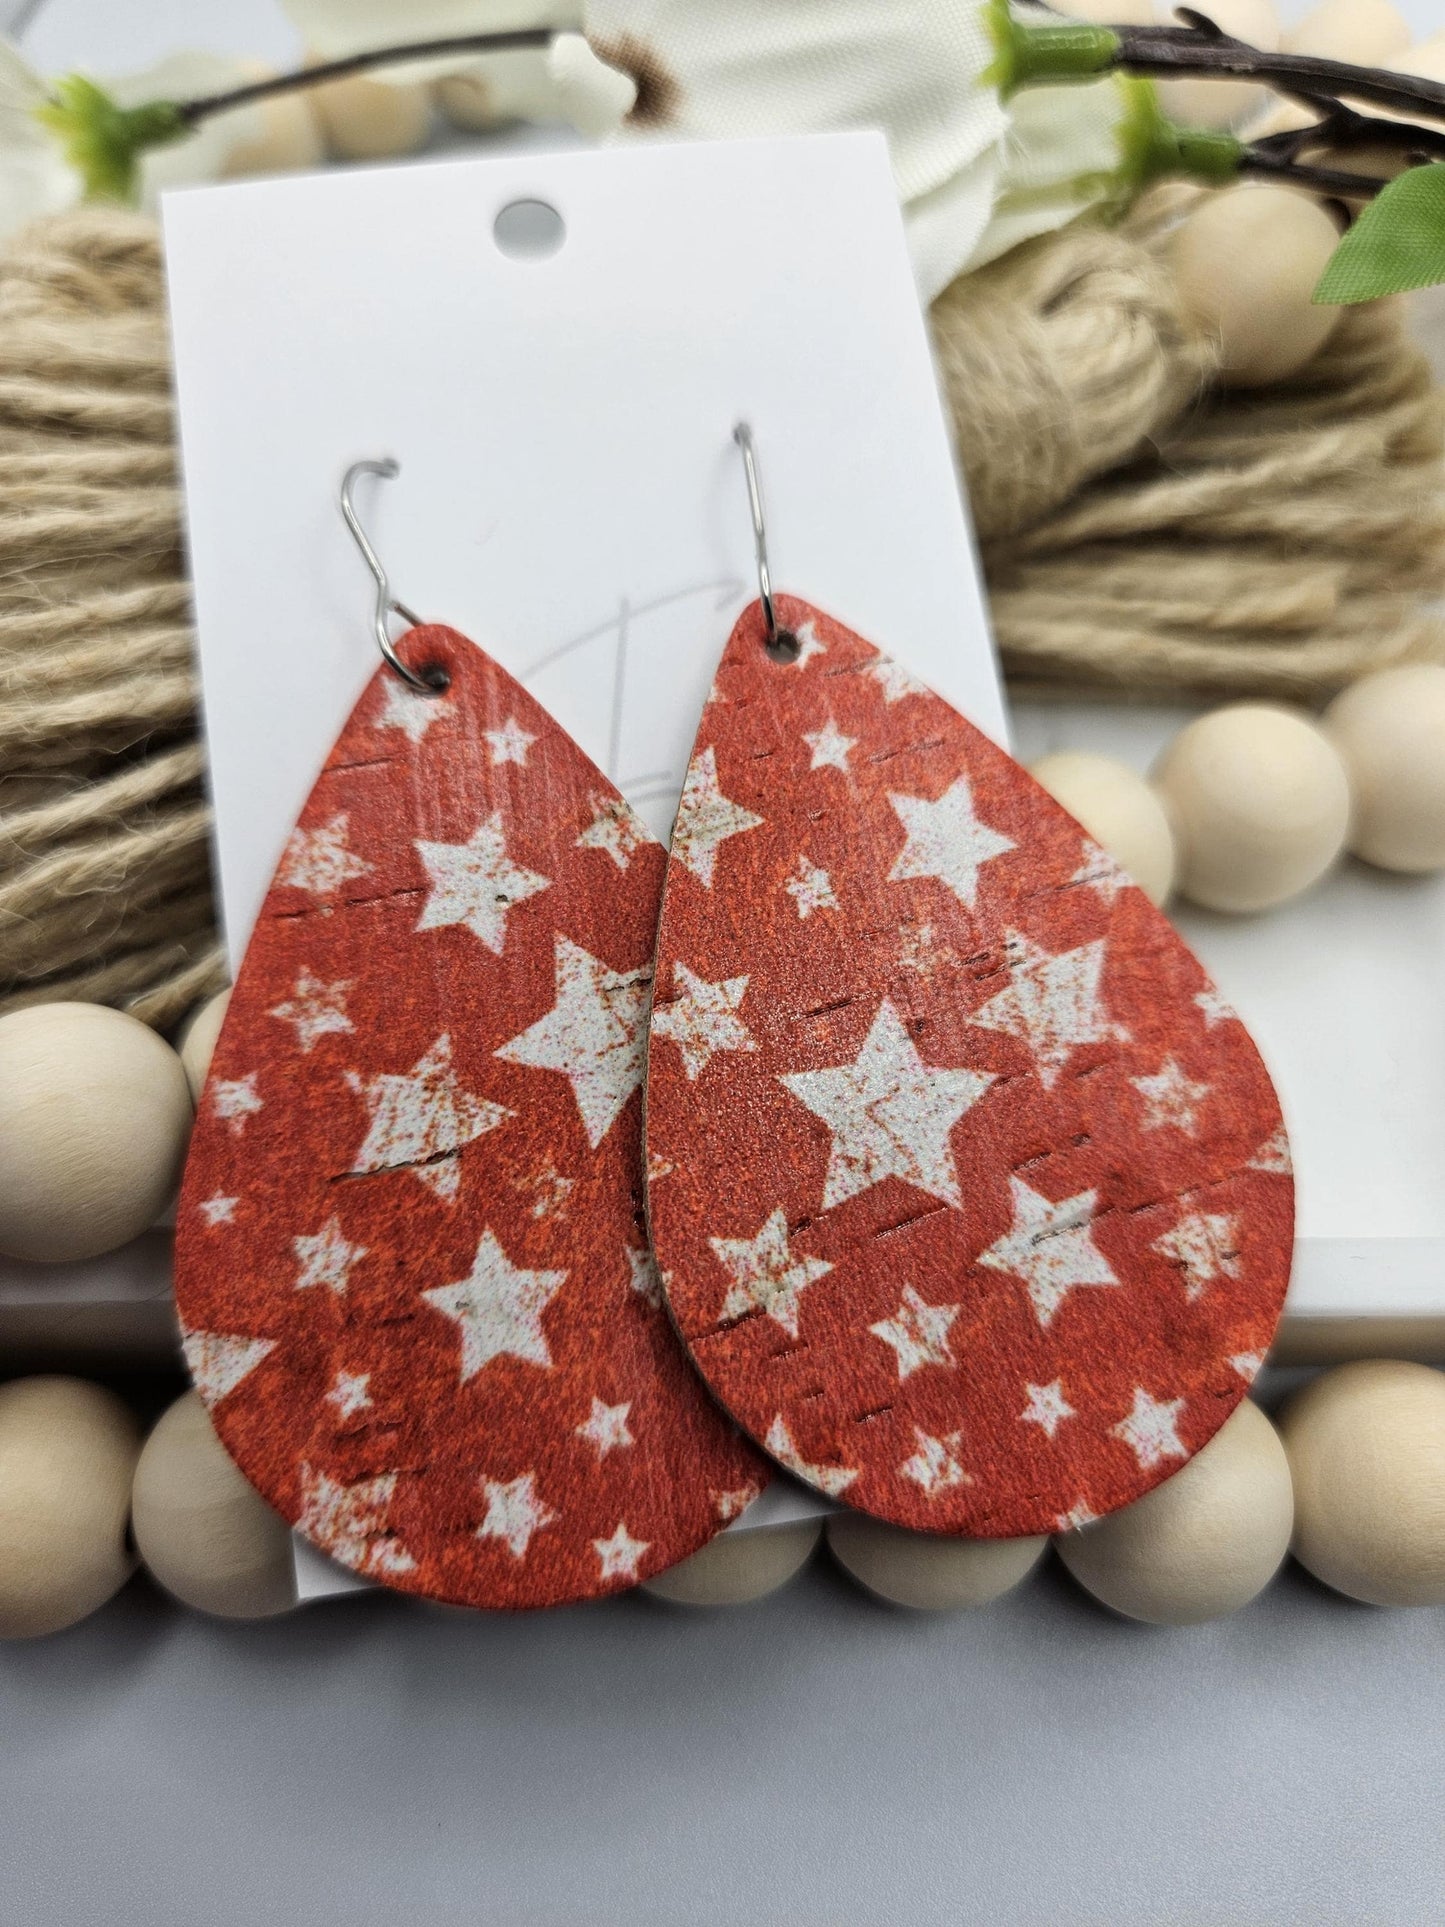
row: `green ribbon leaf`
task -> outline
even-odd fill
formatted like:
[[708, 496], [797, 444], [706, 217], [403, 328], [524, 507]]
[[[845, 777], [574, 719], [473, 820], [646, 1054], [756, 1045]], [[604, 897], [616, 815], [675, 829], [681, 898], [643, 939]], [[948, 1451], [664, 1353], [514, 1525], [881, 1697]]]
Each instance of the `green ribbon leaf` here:
[[149, 149], [176, 141], [191, 131], [175, 102], [155, 101], [124, 109], [103, 89], [82, 75], [70, 74], [55, 82], [51, 99], [36, 111], [40, 122], [59, 136], [69, 161], [82, 178], [87, 198], [126, 201], [136, 199], [140, 156]]
[[1384, 296], [1445, 282], [1445, 164], [1435, 163], [1412, 167], [1382, 189], [1345, 234], [1314, 291], [1313, 301], [1322, 305], [1352, 305]]

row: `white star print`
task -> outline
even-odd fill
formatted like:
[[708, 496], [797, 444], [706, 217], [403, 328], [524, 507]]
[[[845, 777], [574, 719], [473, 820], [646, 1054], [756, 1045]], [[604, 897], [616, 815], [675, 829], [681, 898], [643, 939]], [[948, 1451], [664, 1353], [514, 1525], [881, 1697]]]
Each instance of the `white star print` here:
[[672, 838], [672, 857], [690, 870], [704, 886], [711, 888], [720, 845], [727, 839], [762, 825], [765, 819], [728, 800], [720, 791], [714, 749], [710, 746], [695, 757], [688, 771]]
[[606, 1539], [595, 1539], [591, 1542], [600, 1562], [600, 1576], [601, 1580], [622, 1579], [635, 1582], [639, 1576], [638, 1569], [641, 1558], [649, 1548], [650, 1543], [631, 1537], [623, 1521], [619, 1521], [612, 1535]]
[[1192, 1081], [1173, 1057], [1169, 1057], [1155, 1075], [1134, 1077], [1129, 1080], [1144, 1098], [1145, 1110], [1140, 1129], [1149, 1131], [1173, 1127], [1188, 1135], [1197, 1135], [1199, 1108], [1212, 1089], [1209, 1084]]
[[1212, 1030], [1219, 1022], [1238, 1021], [1238, 1014], [1215, 986], [1210, 985], [1194, 996], [1193, 1002], [1204, 1015], [1207, 1029]]
[[332, 1387], [325, 1395], [327, 1402], [335, 1405], [339, 1420], [348, 1419], [357, 1413], [372, 1407], [373, 1402], [369, 1394], [370, 1373], [353, 1374], [338, 1369]]
[[560, 1073], [569, 1079], [590, 1146], [597, 1148], [644, 1079], [651, 978], [648, 970], [614, 971], [569, 939], [560, 936], [555, 947], [556, 1003], [546, 1015], [494, 1053], [506, 1062]]
[[612, 1450], [632, 1446], [636, 1441], [627, 1421], [631, 1408], [631, 1402], [610, 1406], [594, 1395], [589, 1419], [575, 1427], [577, 1435], [588, 1440], [596, 1447], [599, 1461]]
[[455, 1156], [464, 1145], [501, 1125], [513, 1112], [461, 1089], [453, 1069], [450, 1033], [443, 1033], [407, 1074], [381, 1074], [364, 1083], [352, 1072], [347, 1081], [366, 1103], [371, 1118], [369, 1133], [353, 1159], [353, 1174], [362, 1175], [405, 1169], [448, 1202], [456, 1198], [461, 1180]]
[[926, 695], [932, 693], [919, 682], [896, 660], [886, 657], [881, 657], [876, 661], [868, 665], [866, 673], [881, 686], [886, 704], [890, 705], [909, 696]]
[[1029, 1403], [1020, 1416], [1020, 1422], [1036, 1424], [1044, 1431], [1050, 1440], [1054, 1438], [1061, 1423], [1077, 1414], [1064, 1398], [1061, 1381], [1057, 1379], [1046, 1385], [1025, 1384]]
[[794, 1257], [789, 1248], [787, 1218], [781, 1205], [774, 1210], [754, 1239], [709, 1238], [710, 1246], [732, 1281], [719, 1317], [729, 1323], [761, 1309], [795, 1339], [799, 1336], [798, 1316], [801, 1291], [834, 1269], [830, 1263], [805, 1256]]
[[899, 1467], [899, 1475], [917, 1484], [930, 1501], [941, 1493], [956, 1486], [972, 1484], [972, 1479], [955, 1455], [961, 1444], [962, 1433], [956, 1431], [941, 1438], [934, 1437], [915, 1425], [913, 1432], [918, 1450]]
[[651, 832], [622, 797], [594, 793], [588, 801], [596, 813], [592, 821], [576, 839], [576, 848], [604, 850], [619, 870], [625, 872], [630, 866], [632, 856], [640, 849], [656, 842]]
[[419, 743], [434, 722], [451, 711], [452, 705], [439, 695], [419, 692], [392, 675], [386, 679], [384, 700], [373, 726], [374, 730], [395, 729], [404, 733], [412, 744]]
[[430, 878], [431, 892], [416, 928], [418, 932], [465, 924], [495, 955], [503, 954], [509, 910], [551, 886], [549, 879], [515, 865], [507, 852], [501, 812], [495, 810], [466, 843], [455, 845], [418, 840], [415, 845]]
[[1055, 1522], [1055, 1530], [1060, 1533], [1078, 1530], [1097, 1521], [1099, 1516], [1081, 1500], [1067, 1512], [1058, 1516]]
[[854, 1063], [833, 1068], [783, 1075], [781, 1083], [829, 1127], [833, 1135], [822, 1208], [832, 1208], [892, 1175], [961, 1209], [963, 1199], [949, 1144], [950, 1130], [995, 1081], [991, 1073], [925, 1066], [893, 1005], [885, 998]]
[[371, 866], [349, 849], [346, 840], [349, 818], [342, 812], [325, 825], [309, 830], [297, 828], [288, 840], [278, 872], [278, 882], [323, 897], [335, 895], [346, 882], [369, 873]]
[[1185, 1296], [1191, 1302], [1203, 1295], [1209, 1285], [1219, 1279], [1237, 1280], [1240, 1274], [1238, 1259], [1239, 1235], [1236, 1220], [1226, 1214], [1194, 1213], [1185, 1216], [1168, 1232], [1154, 1241], [1151, 1246], [1181, 1269], [1185, 1283]]
[[1103, 902], [1111, 906], [1124, 891], [1134, 886], [1132, 880], [1111, 855], [1091, 839], [1083, 839], [1084, 860], [1068, 881], [1075, 886], [1092, 888]]
[[182, 1328], [182, 1347], [188, 1369], [197, 1389], [208, 1406], [214, 1405], [230, 1394], [276, 1347], [276, 1341], [222, 1333]]
[[1150, 1470], [1170, 1458], [1185, 1459], [1190, 1455], [1178, 1437], [1177, 1424], [1187, 1402], [1182, 1398], [1171, 1401], [1155, 1401], [1143, 1388], [1135, 1387], [1131, 1413], [1111, 1429], [1111, 1435], [1120, 1438], [1134, 1453], [1142, 1470]]
[[1005, 951], [1010, 980], [1008, 986], [980, 1007], [968, 1020], [974, 1025], [1014, 1035], [1026, 1043], [1033, 1054], [1038, 1073], [1046, 1089], [1055, 1086], [1071, 1051], [1078, 1046], [1113, 1040], [1120, 1034], [1105, 1016], [1100, 999], [1100, 981], [1106, 958], [1106, 941], [1098, 940], [1053, 956], [1018, 931], [1005, 934]]
[[509, 763], [526, 767], [529, 749], [537, 739], [520, 726], [515, 718], [509, 717], [501, 729], [482, 732], [489, 746], [491, 762], [495, 766]]
[[761, 1488], [755, 1485], [749, 1485], [712, 1495], [719, 1518], [729, 1521], [739, 1516], [759, 1495]]
[[479, 1539], [498, 1538], [506, 1544], [514, 1561], [526, 1557], [533, 1535], [557, 1519], [558, 1515], [541, 1502], [536, 1492], [535, 1474], [530, 1471], [511, 1481], [481, 1480], [480, 1484], [487, 1501], [487, 1513], [474, 1535]]
[[932, 878], [944, 884], [970, 911], [975, 907], [980, 870], [985, 864], [1015, 848], [1013, 841], [981, 821], [975, 813], [970, 785], [966, 776], [961, 776], [936, 800], [891, 792], [888, 799], [906, 832], [906, 842], [889, 873], [889, 881]]
[[323, 1035], [353, 1032], [354, 1027], [345, 1009], [344, 993], [352, 987], [350, 979], [326, 984], [304, 968], [296, 979], [291, 998], [270, 1010], [267, 1014], [294, 1027], [299, 1048], [307, 1055]]
[[765, 1449], [788, 1470], [831, 1497], [838, 1498], [858, 1477], [857, 1469], [809, 1462], [803, 1459], [791, 1436], [790, 1430], [780, 1415], [775, 1415], [764, 1440]]
[[199, 1204], [198, 1208], [209, 1229], [234, 1222], [235, 1209], [240, 1200], [236, 1197], [229, 1197], [217, 1194]]
[[857, 739], [851, 739], [839, 732], [831, 713], [824, 728], [815, 732], [804, 732], [802, 739], [812, 751], [810, 771], [826, 768], [832, 768], [847, 773], [849, 752], [856, 746]]
[[649, 1185], [660, 1182], [675, 1171], [675, 1165], [654, 1152], [648, 1152], [646, 1178]]
[[746, 975], [715, 983], [708, 982], [679, 960], [674, 966], [675, 995], [669, 1002], [654, 1004], [651, 1021], [652, 1035], [674, 1042], [680, 1050], [688, 1082], [695, 1081], [716, 1051], [754, 1051], [758, 1046], [737, 1013], [749, 981]]
[[239, 1136], [244, 1132], [248, 1119], [264, 1109], [264, 1102], [257, 1092], [258, 1073], [253, 1072], [238, 1080], [212, 1080], [209, 1085], [213, 1115], [227, 1123], [233, 1135]]
[[1040, 1326], [1046, 1329], [1071, 1290], [1081, 1286], [1117, 1286], [1120, 1282], [1093, 1240], [1091, 1228], [1098, 1197], [1093, 1189], [1055, 1203], [1036, 1192], [1016, 1176], [1009, 1177], [1014, 1216], [1010, 1230], [979, 1257], [979, 1263], [1023, 1280]]
[[304, 1289], [322, 1284], [338, 1295], [344, 1295], [348, 1286], [350, 1270], [367, 1255], [367, 1248], [349, 1243], [344, 1237], [339, 1216], [333, 1215], [316, 1234], [295, 1236], [292, 1241], [294, 1254], [301, 1262], [301, 1269], [295, 1280], [295, 1289]]
[[415, 1562], [389, 1528], [388, 1517], [399, 1475], [394, 1471], [346, 1487], [322, 1470], [302, 1462], [303, 1505], [297, 1528], [334, 1559], [357, 1571], [398, 1574], [414, 1570]]
[[561, 1174], [550, 1160], [534, 1176], [514, 1181], [514, 1189], [534, 1194], [528, 1210], [534, 1219], [565, 1215], [571, 1194], [576, 1186], [576, 1181]]
[[928, 1304], [910, 1284], [904, 1287], [899, 1308], [893, 1317], [870, 1326], [869, 1331], [894, 1349], [900, 1382], [925, 1366], [955, 1367], [956, 1363], [948, 1342], [948, 1336], [961, 1308], [955, 1304]]
[[1291, 1175], [1293, 1170], [1292, 1157], [1285, 1127], [1282, 1123], [1257, 1150], [1246, 1168], [1270, 1174]]
[[826, 646], [817, 639], [815, 623], [810, 619], [801, 624], [794, 632], [800, 644], [799, 652], [794, 661], [793, 666], [802, 670], [814, 655], [827, 654]]
[[567, 1270], [529, 1270], [513, 1265], [489, 1227], [479, 1242], [472, 1270], [465, 1280], [421, 1292], [422, 1298], [461, 1328], [460, 1383], [466, 1383], [502, 1354], [550, 1369], [552, 1360], [541, 1316], [568, 1276]]
[[794, 899], [800, 920], [805, 920], [815, 911], [825, 909], [837, 909], [839, 905], [828, 871], [812, 863], [806, 855], [800, 855], [796, 873], [784, 882], [783, 887]]
[[1232, 1369], [1248, 1383], [1253, 1381], [1264, 1367], [1265, 1355], [1259, 1352], [1242, 1352], [1231, 1356], [1228, 1361]]
[[662, 1277], [651, 1250], [627, 1247], [626, 1254], [630, 1270], [630, 1288], [655, 1309], [661, 1309], [664, 1302], [664, 1286]]

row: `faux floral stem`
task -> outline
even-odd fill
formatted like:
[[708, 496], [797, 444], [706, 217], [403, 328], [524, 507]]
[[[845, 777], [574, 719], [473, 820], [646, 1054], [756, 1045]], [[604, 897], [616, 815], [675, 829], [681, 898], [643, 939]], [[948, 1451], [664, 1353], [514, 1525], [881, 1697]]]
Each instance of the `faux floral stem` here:
[[175, 104], [175, 111], [186, 127], [194, 127], [214, 115], [381, 67], [470, 53], [482, 54], [548, 46], [556, 36], [556, 30], [548, 27], [462, 35], [370, 50], [329, 62], [313, 65], [211, 96]]

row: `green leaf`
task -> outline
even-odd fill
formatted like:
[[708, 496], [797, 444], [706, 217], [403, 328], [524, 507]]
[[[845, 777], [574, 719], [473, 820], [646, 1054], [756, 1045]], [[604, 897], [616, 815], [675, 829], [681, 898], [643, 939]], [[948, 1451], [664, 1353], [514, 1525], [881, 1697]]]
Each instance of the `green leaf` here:
[[136, 198], [139, 158], [146, 150], [178, 140], [191, 131], [176, 104], [162, 100], [124, 109], [101, 87], [82, 75], [71, 74], [55, 82], [52, 99], [36, 111], [40, 122], [59, 136], [69, 161], [83, 180], [87, 198], [131, 201]]
[[1349, 305], [1445, 281], [1445, 163], [1414, 166], [1384, 187], [1342, 238], [1313, 295], [1315, 304]]

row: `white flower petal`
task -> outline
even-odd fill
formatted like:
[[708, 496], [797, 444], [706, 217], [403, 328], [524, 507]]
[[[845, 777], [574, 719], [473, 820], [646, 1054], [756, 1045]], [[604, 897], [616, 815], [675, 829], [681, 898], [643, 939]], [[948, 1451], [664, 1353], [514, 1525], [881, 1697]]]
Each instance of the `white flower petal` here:
[[[581, 0], [408, 0], [404, 7], [392, 0], [283, 0], [284, 9], [298, 28], [306, 45], [323, 59], [337, 59], [355, 53], [405, 43], [417, 43], [459, 35], [547, 27], [573, 31], [581, 26]], [[437, 79], [471, 64], [476, 55], [407, 64], [406, 77], [414, 81]]]
[[0, 240], [32, 220], [72, 206], [80, 197], [82, 182], [65, 158], [59, 139], [38, 121], [35, 114], [49, 94], [45, 83], [12, 43], [0, 37]]

